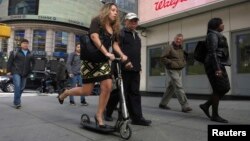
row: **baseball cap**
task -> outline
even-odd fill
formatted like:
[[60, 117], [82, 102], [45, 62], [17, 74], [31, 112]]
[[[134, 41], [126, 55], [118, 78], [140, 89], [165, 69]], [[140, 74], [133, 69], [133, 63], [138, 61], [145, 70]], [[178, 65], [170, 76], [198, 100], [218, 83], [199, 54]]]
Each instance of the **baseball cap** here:
[[138, 16], [136, 15], [138, 14], [133, 13], [129, 13], [125, 16], [125, 20], [127, 20], [138, 19], [139, 20]]

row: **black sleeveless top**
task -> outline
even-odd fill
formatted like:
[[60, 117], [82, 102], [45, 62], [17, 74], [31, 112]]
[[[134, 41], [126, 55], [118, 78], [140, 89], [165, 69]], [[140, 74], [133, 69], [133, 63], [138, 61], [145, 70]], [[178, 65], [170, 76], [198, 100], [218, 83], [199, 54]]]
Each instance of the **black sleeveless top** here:
[[104, 27], [101, 26], [100, 19], [101, 18], [97, 17], [95, 18], [91, 21], [91, 23], [89, 32], [90, 36], [92, 33], [96, 33], [100, 35], [99, 36], [101, 40], [102, 43], [107, 50], [108, 52], [109, 50], [109, 49], [112, 45], [114, 41], [118, 41], [117, 40], [114, 35], [107, 32]]

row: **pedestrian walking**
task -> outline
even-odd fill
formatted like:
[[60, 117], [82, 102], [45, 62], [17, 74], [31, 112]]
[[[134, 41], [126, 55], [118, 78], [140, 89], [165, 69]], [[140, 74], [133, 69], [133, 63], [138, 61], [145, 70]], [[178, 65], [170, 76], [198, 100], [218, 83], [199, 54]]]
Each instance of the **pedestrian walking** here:
[[[220, 18], [212, 18], [208, 23], [208, 27], [206, 41], [207, 54], [205, 60], [204, 65], [207, 76], [212, 87], [213, 92], [210, 97], [205, 103], [200, 105], [200, 107], [206, 115], [209, 118], [213, 121], [217, 122], [228, 123], [228, 120], [225, 119], [221, 117], [220, 116], [218, 112], [219, 102], [223, 97], [230, 89], [230, 84], [227, 72], [226, 71], [225, 66], [231, 66], [231, 62], [229, 56], [228, 46], [227, 39], [221, 33], [224, 29], [224, 25], [222, 19]], [[212, 117], [211, 114], [210, 116], [209, 109], [212, 104]]]
[[188, 100], [185, 93], [182, 82], [182, 69], [185, 67], [186, 63], [185, 54], [182, 46], [183, 40], [183, 35], [181, 34], [177, 34], [174, 39], [174, 40], [171, 44], [167, 46], [166, 50], [162, 53], [161, 59], [165, 66], [167, 70], [167, 74], [168, 74], [171, 80], [170, 80], [165, 92], [159, 105], [159, 108], [164, 109], [171, 109], [168, 105], [169, 102], [173, 95], [175, 94], [181, 106], [182, 110], [182, 112], [188, 112], [192, 110], [189, 106]]
[[20, 43], [20, 48], [17, 48], [17, 50], [14, 50], [10, 52], [10, 54], [7, 65], [7, 75], [12, 75], [13, 79], [14, 87], [14, 99], [13, 103], [16, 109], [22, 108], [21, 107], [21, 97], [24, 89], [25, 89], [27, 77], [31, 74], [34, 67], [35, 63], [34, 57], [30, 50], [28, 49], [29, 45], [29, 41], [26, 39], [22, 39]]
[[[77, 43], [75, 47], [75, 51], [69, 54], [67, 60], [66, 67], [67, 65], [67, 70], [69, 78], [69, 80], [71, 87], [83, 86], [82, 85], [82, 78], [80, 70], [81, 68], [80, 51], [80, 43]], [[88, 104], [85, 99], [85, 96], [80, 96], [80, 101], [82, 106], [87, 106]], [[71, 105], [75, 105], [75, 103], [74, 96], [69, 96], [70, 102]]]

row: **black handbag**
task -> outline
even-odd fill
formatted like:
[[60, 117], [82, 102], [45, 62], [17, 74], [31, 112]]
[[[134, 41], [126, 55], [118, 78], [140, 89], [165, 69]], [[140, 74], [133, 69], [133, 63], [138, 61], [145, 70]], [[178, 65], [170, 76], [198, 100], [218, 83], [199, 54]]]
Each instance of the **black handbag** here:
[[[90, 36], [91, 35], [88, 34], [80, 36], [80, 44], [81, 48], [80, 55], [81, 60], [85, 60], [96, 63], [102, 62], [106, 62], [108, 59], [98, 48], [98, 46], [97, 48], [91, 39], [90, 40]], [[101, 38], [101, 42], [103, 42], [102, 40]]]
[[206, 45], [206, 41], [198, 41], [198, 42], [194, 51], [194, 59], [202, 63], [204, 63], [207, 52]]

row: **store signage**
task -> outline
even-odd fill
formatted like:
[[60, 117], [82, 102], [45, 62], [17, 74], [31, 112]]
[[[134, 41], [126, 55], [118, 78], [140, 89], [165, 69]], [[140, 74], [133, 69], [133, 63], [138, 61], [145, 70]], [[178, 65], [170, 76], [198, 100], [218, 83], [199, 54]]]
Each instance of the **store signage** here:
[[187, 1], [189, 0], [159, 0], [161, 1], [157, 1], [153, 4], [155, 5], [155, 9], [156, 11], [166, 8], [174, 8], [179, 4]]
[[25, 19], [34, 20], [38, 20], [53, 21], [68, 23], [82, 26], [87, 26], [85, 25], [84, 24], [84, 23], [80, 21], [70, 19], [66, 19], [52, 16], [38, 15], [10, 15], [12, 16], [2, 17], [1, 16], [0, 21], [13, 20], [20, 20]]
[[56, 17], [47, 16], [43, 16], [39, 15], [38, 18], [38, 19], [45, 20], [49, 20], [56, 21]]
[[190, 10], [194, 10], [199, 8], [224, 1], [225, 0], [138, 0], [138, 14], [140, 19], [139, 24], [141, 24], [155, 21], [160, 19], [165, 18], [179, 14], [187, 12]]
[[9, 19], [26, 19], [26, 15], [13, 15], [9, 17], [11, 18]]

